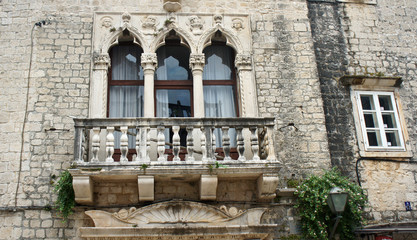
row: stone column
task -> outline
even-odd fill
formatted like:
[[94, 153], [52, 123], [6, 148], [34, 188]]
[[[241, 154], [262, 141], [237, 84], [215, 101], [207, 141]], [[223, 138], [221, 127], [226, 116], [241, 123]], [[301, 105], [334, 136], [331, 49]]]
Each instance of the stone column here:
[[94, 56], [94, 60], [93, 73], [92, 80], [90, 84], [90, 95], [89, 116], [92, 118], [99, 118], [106, 117], [107, 107], [107, 80], [108, 68], [110, 63], [110, 59], [109, 54], [105, 53]]
[[204, 117], [205, 113], [204, 112], [204, 105], [203, 84], [203, 80], [202, 78], [203, 70], [205, 62], [205, 58], [203, 54], [191, 54], [190, 59], [190, 67], [192, 71], [193, 77], [193, 99], [194, 113], [194, 117]]
[[242, 117], [257, 117], [258, 115], [257, 99], [256, 90], [256, 86], [255, 82], [253, 78], [251, 57], [250, 55], [238, 54], [235, 59], [235, 63], [238, 73], [238, 82], [239, 80], [238, 88], [240, 93], [241, 105], [241, 109]]
[[157, 66], [157, 58], [156, 53], [143, 53], [141, 59], [141, 65], [143, 69], [144, 73], [144, 117], [155, 117], [154, 98], [154, 76], [155, 70]]

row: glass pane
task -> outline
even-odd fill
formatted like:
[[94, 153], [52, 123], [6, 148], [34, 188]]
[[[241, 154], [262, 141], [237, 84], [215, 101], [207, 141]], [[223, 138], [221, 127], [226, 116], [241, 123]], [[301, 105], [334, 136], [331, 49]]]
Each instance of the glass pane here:
[[112, 80], [143, 80], [143, 71], [141, 65], [140, 58], [143, 51], [140, 47], [132, 44], [133, 45], [119, 45], [112, 48], [111, 53], [111, 62], [112, 76]]
[[227, 46], [209, 46], [204, 49], [203, 53], [205, 54], [205, 64], [203, 72], [203, 80], [231, 80], [232, 78], [233, 56], [234, 56], [233, 49]]
[[375, 110], [374, 104], [373, 101], [372, 95], [362, 95], [360, 96], [361, 100], [362, 108], [364, 110]]
[[400, 146], [399, 136], [398, 131], [386, 131], [387, 144], [389, 148], [390, 147]]
[[[113, 118], [122, 117], [143, 117], [143, 86], [110, 86], [109, 117]], [[135, 139], [136, 131], [132, 129], [128, 129], [131, 134], [128, 135], [129, 146], [128, 144], [129, 149], [135, 149]], [[120, 148], [120, 142], [121, 132], [115, 130], [114, 134], [115, 142], [115, 147], [116, 149]]]
[[191, 99], [189, 90], [163, 89], [159, 89], [156, 91], [157, 107], [157, 112], [156, 117], [191, 117]]
[[391, 96], [380, 96], [382, 95], [378, 96], [380, 106], [381, 110], [382, 111], [393, 110], [391, 99]]
[[365, 126], [368, 128], [377, 128], [379, 127], [376, 116], [376, 113], [364, 113]]
[[386, 128], [397, 128], [395, 120], [394, 113], [383, 113], [382, 116], [385, 129]]
[[158, 59], [158, 67], [155, 73], [155, 80], [189, 80], [191, 75], [189, 67], [189, 61], [190, 51], [188, 48], [181, 46], [163, 46], [157, 50], [156, 54]]
[[369, 146], [382, 146], [382, 143], [380, 133], [379, 131], [367, 131], [367, 134]]
[[143, 117], [143, 86], [111, 86], [110, 89], [109, 115], [109, 117]]

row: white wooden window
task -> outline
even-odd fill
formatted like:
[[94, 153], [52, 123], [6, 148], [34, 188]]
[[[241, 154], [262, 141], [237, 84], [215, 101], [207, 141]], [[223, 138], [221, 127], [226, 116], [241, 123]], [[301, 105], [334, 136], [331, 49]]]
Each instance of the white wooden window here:
[[398, 151], [404, 151], [405, 147], [397, 106], [393, 92], [360, 91], [355, 91], [361, 127], [365, 148], [365, 150], [376, 151], [380, 150], [383, 151], [389, 150]]

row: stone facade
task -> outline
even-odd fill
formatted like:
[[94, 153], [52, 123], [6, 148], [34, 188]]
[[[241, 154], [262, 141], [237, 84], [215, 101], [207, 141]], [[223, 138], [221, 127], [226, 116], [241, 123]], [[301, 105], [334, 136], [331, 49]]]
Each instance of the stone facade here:
[[[131, 0], [75, 1], [60, 0], [53, 3], [24, 0], [0, 0], [0, 112], [0, 239], [81, 239], [81, 228], [93, 227], [94, 223], [84, 212], [88, 210], [102, 210], [114, 213], [132, 206], [140, 208], [149, 204], [140, 200], [141, 193], [137, 178], [130, 178], [114, 181], [101, 181], [91, 177], [94, 187], [92, 194], [94, 204], [78, 206], [68, 222], [63, 223], [55, 211], [50, 209], [56, 198], [51, 182], [61, 171], [69, 168], [74, 159], [74, 118], [105, 117], [106, 85], [97, 85], [96, 79], [105, 79], [107, 72], [106, 58], [96, 58], [109, 50], [99, 48], [113, 32], [101, 16], [109, 16], [115, 26], [123, 26], [122, 14], [128, 12], [134, 21], [143, 21], [142, 28], [136, 31], [154, 45], [157, 41], [164, 18], [178, 16], [180, 26], [196, 38], [216, 23], [216, 15], [223, 16], [226, 22], [221, 30], [230, 29], [230, 41], [240, 37], [243, 41], [239, 67], [245, 71], [238, 76], [248, 81], [239, 83], [239, 97], [246, 101], [239, 106], [243, 117], [273, 117], [275, 121], [272, 143], [275, 151], [273, 164], [258, 164], [253, 172], [231, 165], [225, 169], [215, 169], [217, 188], [206, 203], [216, 208], [249, 210], [262, 207], [266, 210], [257, 224], [271, 235], [265, 236], [248, 227], [246, 238], [275, 239], [298, 232], [292, 202], [261, 199], [271, 193], [267, 188], [274, 185], [276, 175], [280, 180], [279, 188], [285, 187], [285, 179], [292, 177], [304, 178], [335, 166], [366, 189], [369, 199], [368, 217], [370, 224], [413, 222], [417, 217], [413, 211], [406, 211], [404, 202], [410, 202], [414, 211], [417, 203], [417, 167], [415, 163], [417, 151], [416, 89], [417, 81], [416, 0], [399, 1], [285, 0], [205, 1], [181, 0], [179, 11], [176, 4], [164, 6], [164, 1], [135, 1]], [[345, 86], [338, 80], [345, 75], [399, 76], [404, 82], [394, 90], [398, 92], [407, 140], [407, 151], [411, 157], [396, 157], [372, 158], [360, 156], [359, 124], [353, 115], [352, 86]], [[170, 182], [164, 180], [151, 165], [146, 174], [156, 175], [152, 201], [162, 202], [174, 199], [197, 202], [203, 200], [198, 176], [214, 174], [207, 166], [197, 169], [177, 169]], [[97, 26], [103, 26], [108, 36], [97, 30]], [[204, 117], [204, 112], [196, 112], [197, 117]], [[274, 170], [274, 180], [267, 179]], [[168, 167], [159, 169], [164, 172], [170, 171]], [[225, 239], [223, 235], [218, 234], [216, 239]], [[237, 175], [243, 170], [248, 176]], [[267, 224], [275, 224], [273, 228], [267, 228]], [[270, 174], [260, 178], [258, 174]], [[153, 25], [154, 19], [160, 25]]]

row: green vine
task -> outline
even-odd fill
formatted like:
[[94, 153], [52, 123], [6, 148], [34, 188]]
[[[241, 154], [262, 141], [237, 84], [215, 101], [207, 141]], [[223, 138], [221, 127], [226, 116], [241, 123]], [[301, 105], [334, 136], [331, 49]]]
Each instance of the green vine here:
[[354, 229], [362, 224], [363, 220], [363, 212], [367, 199], [361, 187], [342, 176], [338, 170], [334, 168], [330, 171], [326, 172], [321, 176], [312, 176], [304, 181], [297, 189], [295, 193], [297, 200], [295, 207], [299, 210], [299, 214], [301, 218], [302, 228], [302, 233], [306, 239], [313, 239], [328, 240], [328, 236], [334, 223], [334, 216], [331, 212], [326, 201], [331, 188], [338, 187], [345, 191], [349, 194], [347, 205], [338, 226], [338, 231], [340, 234], [340, 239], [355, 239]]
[[72, 177], [68, 170], [66, 170], [61, 173], [58, 181], [55, 186], [55, 191], [58, 195], [57, 199], [55, 203], [55, 207], [61, 217], [63, 217], [63, 222], [67, 221], [69, 216], [73, 213], [73, 209], [76, 203], [75, 198], [72, 181]]

